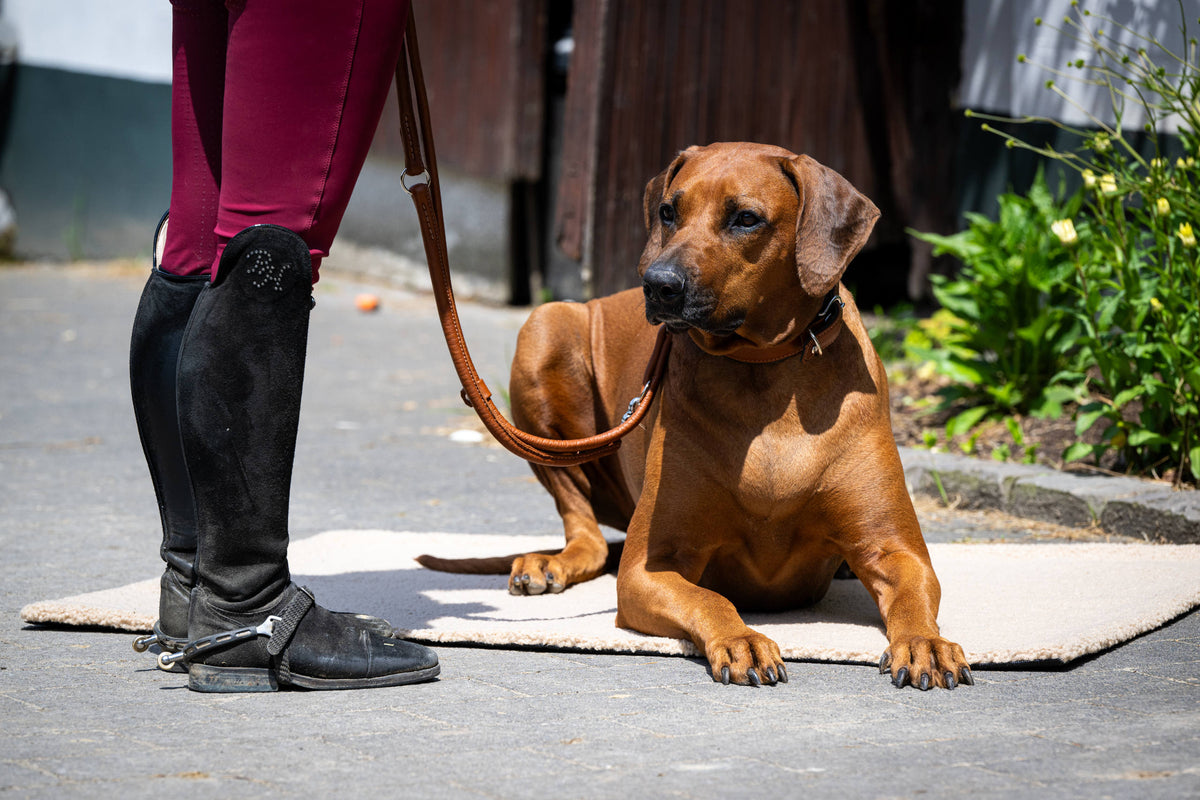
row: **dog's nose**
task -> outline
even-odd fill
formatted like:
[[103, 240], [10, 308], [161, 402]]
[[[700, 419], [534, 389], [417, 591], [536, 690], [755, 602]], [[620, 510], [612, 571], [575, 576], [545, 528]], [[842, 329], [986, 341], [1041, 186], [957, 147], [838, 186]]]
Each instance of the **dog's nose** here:
[[643, 275], [643, 290], [647, 303], [663, 309], [675, 309], [683, 304], [686, 288], [686, 275], [677, 265], [653, 263]]

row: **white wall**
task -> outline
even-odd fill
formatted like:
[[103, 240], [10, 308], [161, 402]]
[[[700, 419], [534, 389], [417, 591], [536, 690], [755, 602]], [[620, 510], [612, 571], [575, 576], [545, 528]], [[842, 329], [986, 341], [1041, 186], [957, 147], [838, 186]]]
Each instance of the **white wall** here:
[[171, 76], [171, 6], [168, 0], [3, 0], [3, 17], [15, 32], [17, 40], [17, 58], [22, 63], [71, 71], [159, 83], [169, 83]]
[[[1051, 25], [1066, 31], [1063, 19], [1072, 10], [1068, 0], [1041, 1], [1025, 0], [966, 0], [961, 107], [1003, 114], [1045, 116], [1079, 126], [1090, 124], [1087, 116], [1044, 86], [1052, 77], [1061, 88], [1107, 124], [1115, 123], [1107, 90], [1052, 75], [1030, 63], [1017, 63], [1017, 55], [1026, 55], [1029, 60], [1080, 76], [1081, 71], [1066, 68], [1067, 63], [1081, 58], [1091, 63], [1091, 50], [1086, 42], [1074, 42], [1051, 29]], [[1145, 45], [1136, 36], [1096, 17], [1107, 16], [1138, 33], [1156, 38], [1178, 55], [1183, 55], [1180, 6], [1175, 0], [1080, 0], [1080, 7], [1092, 11], [1088, 25], [1105, 30], [1123, 43], [1138, 47]], [[1200, 35], [1200, 0], [1184, 0], [1189, 37]], [[1129, 105], [1123, 119], [1124, 128], [1140, 128], [1146, 120], [1133, 103]], [[1036, 17], [1044, 18], [1043, 26], [1033, 25]], [[1147, 45], [1148, 54], [1153, 57], [1156, 49]], [[1176, 126], [1169, 122], [1165, 129], [1174, 132]], [[1172, 65], [1165, 61], [1160, 63], [1171, 71]]]

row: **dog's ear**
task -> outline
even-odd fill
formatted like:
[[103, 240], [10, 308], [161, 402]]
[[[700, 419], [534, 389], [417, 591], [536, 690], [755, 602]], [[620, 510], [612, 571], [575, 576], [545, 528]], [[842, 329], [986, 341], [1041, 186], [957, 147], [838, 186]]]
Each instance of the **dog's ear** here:
[[648, 266], [656, 258], [662, 247], [662, 231], [659, 208], [663, 200], [665, 191], [686, 160], [689, 151], [697, 148], [693, 147], [680, 153], [667, 168], [648, 182], [645, 188], [643, 202], [644, 221], [647, 232], [647, 242], [639, 263], [639, 274], [643, 274]]
[[849, 263], [865, 244], [880, 214], [879, 209], [839, 174], [804, 154], [784, 162], [784, 169], [796, 183], [800, 198], [801, 207], [797, 217], [796, 240], [796, 263], [802, 287], [809, 296], [822, 297], [836, 286]]

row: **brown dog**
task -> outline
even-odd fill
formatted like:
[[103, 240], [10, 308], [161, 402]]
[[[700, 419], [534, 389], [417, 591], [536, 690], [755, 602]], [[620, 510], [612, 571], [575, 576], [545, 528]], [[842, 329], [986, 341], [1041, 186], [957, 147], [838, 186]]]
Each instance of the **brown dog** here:
[[510, 591], [519, 595], [554, 592], [603, 573], [609, 550], [598, 524], [627, 531], [617, 579], [617, 625], [657, 636], [688, 638], [707, 655], [714, 680], [754, 685], [788, 680], [777, 644], [746, 626], [737, 610], [782, 610], [813, 604], [824, 595], [843, 560], [870, 591], [884, 619], [889, 645], [879, 664], [897, 684], [926, 688], [974, 682], [961, 647], [940, 637], [936, 619], [941, 593], [908, 493], [891, 429], [885, 372], [840, 277], [873, 229], [879, 210], [839, 175], [813, 160], [776, 147], [738, 143], [689, 148], [647, 185], [643, 205], [649, 237], [638, 267], [644, 287], [583, 304], [553, 303], [535, 309], [520, 333], [512, 370], [511, 392], [515, 422], [532, 433], [555, 438], [582, 438], [615, 425], [640, 386], [659, 323], [674, 335], [673, 351], [654, 409], [614, 456], [573, 468], [533, 467], [554, 498], [565, 528], [566, 546], [559, 554], [528, 554], [511, 561]]

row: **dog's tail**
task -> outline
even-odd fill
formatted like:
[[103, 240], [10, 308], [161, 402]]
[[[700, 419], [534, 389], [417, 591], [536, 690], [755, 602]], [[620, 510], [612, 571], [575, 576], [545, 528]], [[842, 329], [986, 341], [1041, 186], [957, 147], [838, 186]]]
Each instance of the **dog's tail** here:
[[[518, 558], [529, 553], [521, 553], [505, 556], [470, 558], [444, 558], [426, 554], [417, 556], [415, 560], [423, 567], [437, 571], [460, 574], [493, 575], [508, 574], [511, 570], [513, 562]], [[623, 541], [609, 541], [605, 572], [614, 572], [619, 564], [624, 545]], [[533, 551], [540, 555], [559, 555], [560, 549]]]
[[[515, 560], [525, 554], [524, 553], [505, 556], [473, 558], [444, 558], [431, 555], [418, 555], [415, 560], [425, 568], [437, 571], [461, 574], [495, 575], [508, 574]], [[550, 549], [535, 552], [544, 555], [557, 555], [561, 550]]]

